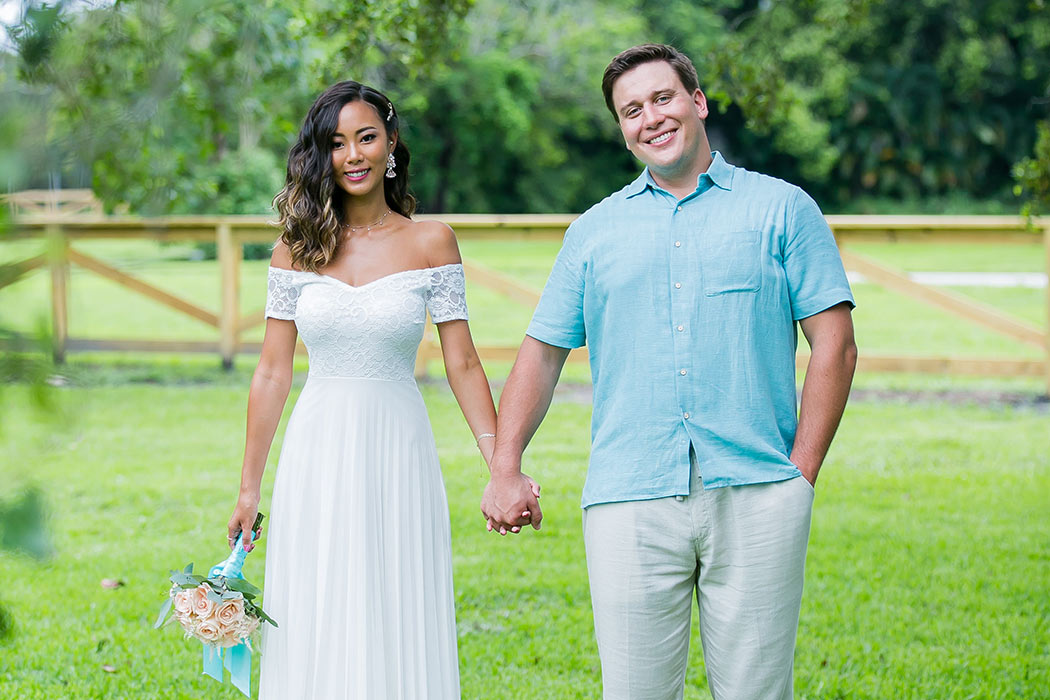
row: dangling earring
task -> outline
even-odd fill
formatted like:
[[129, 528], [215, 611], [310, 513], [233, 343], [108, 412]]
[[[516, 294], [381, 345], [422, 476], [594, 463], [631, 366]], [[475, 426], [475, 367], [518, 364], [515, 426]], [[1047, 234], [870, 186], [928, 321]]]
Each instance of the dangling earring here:
[[385, 177], [389, 179], [395, 178], [396, 174], [394, 169], [396, 164], [394, 154], [391, 152], [388, 156], [386, 164], [386, 168]]

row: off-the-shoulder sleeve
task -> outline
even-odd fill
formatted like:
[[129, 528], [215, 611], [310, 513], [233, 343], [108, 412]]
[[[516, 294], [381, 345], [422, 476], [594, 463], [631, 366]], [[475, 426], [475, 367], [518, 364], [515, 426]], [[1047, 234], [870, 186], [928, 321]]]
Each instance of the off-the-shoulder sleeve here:
[[434, 268], [431, 272], [430, 291], [427, 297], [427, 306], [434, 324], [452, 320], [468, 320], [468, 316], [465, 295], [465, 279], [462, 265], [457, 263]]
[[280, 268], [270, 267], [268, 274], [268, 289], [265, 313], [265, 317], [286, 320], [294, 320], [301, 285], [300, 274], [295, 271]]

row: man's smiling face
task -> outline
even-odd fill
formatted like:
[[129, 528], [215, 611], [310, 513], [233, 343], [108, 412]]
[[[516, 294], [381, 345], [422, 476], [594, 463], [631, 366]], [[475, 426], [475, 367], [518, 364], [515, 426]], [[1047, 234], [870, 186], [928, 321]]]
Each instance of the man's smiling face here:
[[703, 120], [708, 114], [706, 99], [698, 88], [690, 95], [672, 66], [664, 61], [652, 61], [636, 66], [619, 77], [613, 86], [612, 97], [618, 120], [627, 148], [659, 179], [674, 180], [689, 174], [710, 156], [701, 146], [704, 130]]

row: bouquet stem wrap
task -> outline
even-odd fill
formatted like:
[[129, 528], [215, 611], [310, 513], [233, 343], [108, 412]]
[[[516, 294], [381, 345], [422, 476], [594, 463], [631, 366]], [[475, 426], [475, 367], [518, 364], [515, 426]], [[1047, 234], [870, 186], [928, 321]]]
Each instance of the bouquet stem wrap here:
[[[224, 668], [229, 670], [232, 684], [250, 699], [251, 669], [251, 647], [243, 641], [233, 647], [219, 648], [207, 644], [203, 644], [203, 673], [222, 683], [224, 679]], [[247, 553], [239, 535], [236, 543], [227, 559], [212, 567], [209, 573], [209, 578], [220, 576], [228, 578], [243, 578], [242, 569]], [[253, 531], [252, 540], [257, 535]]]

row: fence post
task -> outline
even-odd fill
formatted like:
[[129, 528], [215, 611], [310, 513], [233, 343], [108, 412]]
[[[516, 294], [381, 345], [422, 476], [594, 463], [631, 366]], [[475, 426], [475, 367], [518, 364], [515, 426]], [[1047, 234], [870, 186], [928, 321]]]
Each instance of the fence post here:
[[51, 302], [53, 357], [57, 364], [64, 364], [68, 337], [68, 291], [69, 273], [68, 242], [60, 226], [56, 224], [50, 224], [45, 228], [51, 283]]
[[241, 243], [234, 241], [230, 223], [220, 223], [217, 227], [217, 255], [219, 263], [221, 280], [220, 347], [223, 369], [232, 370], [238, 343], [238, 334], [239, 292], [240, 282], [239, 275], [241, 258], [243, 253]]

